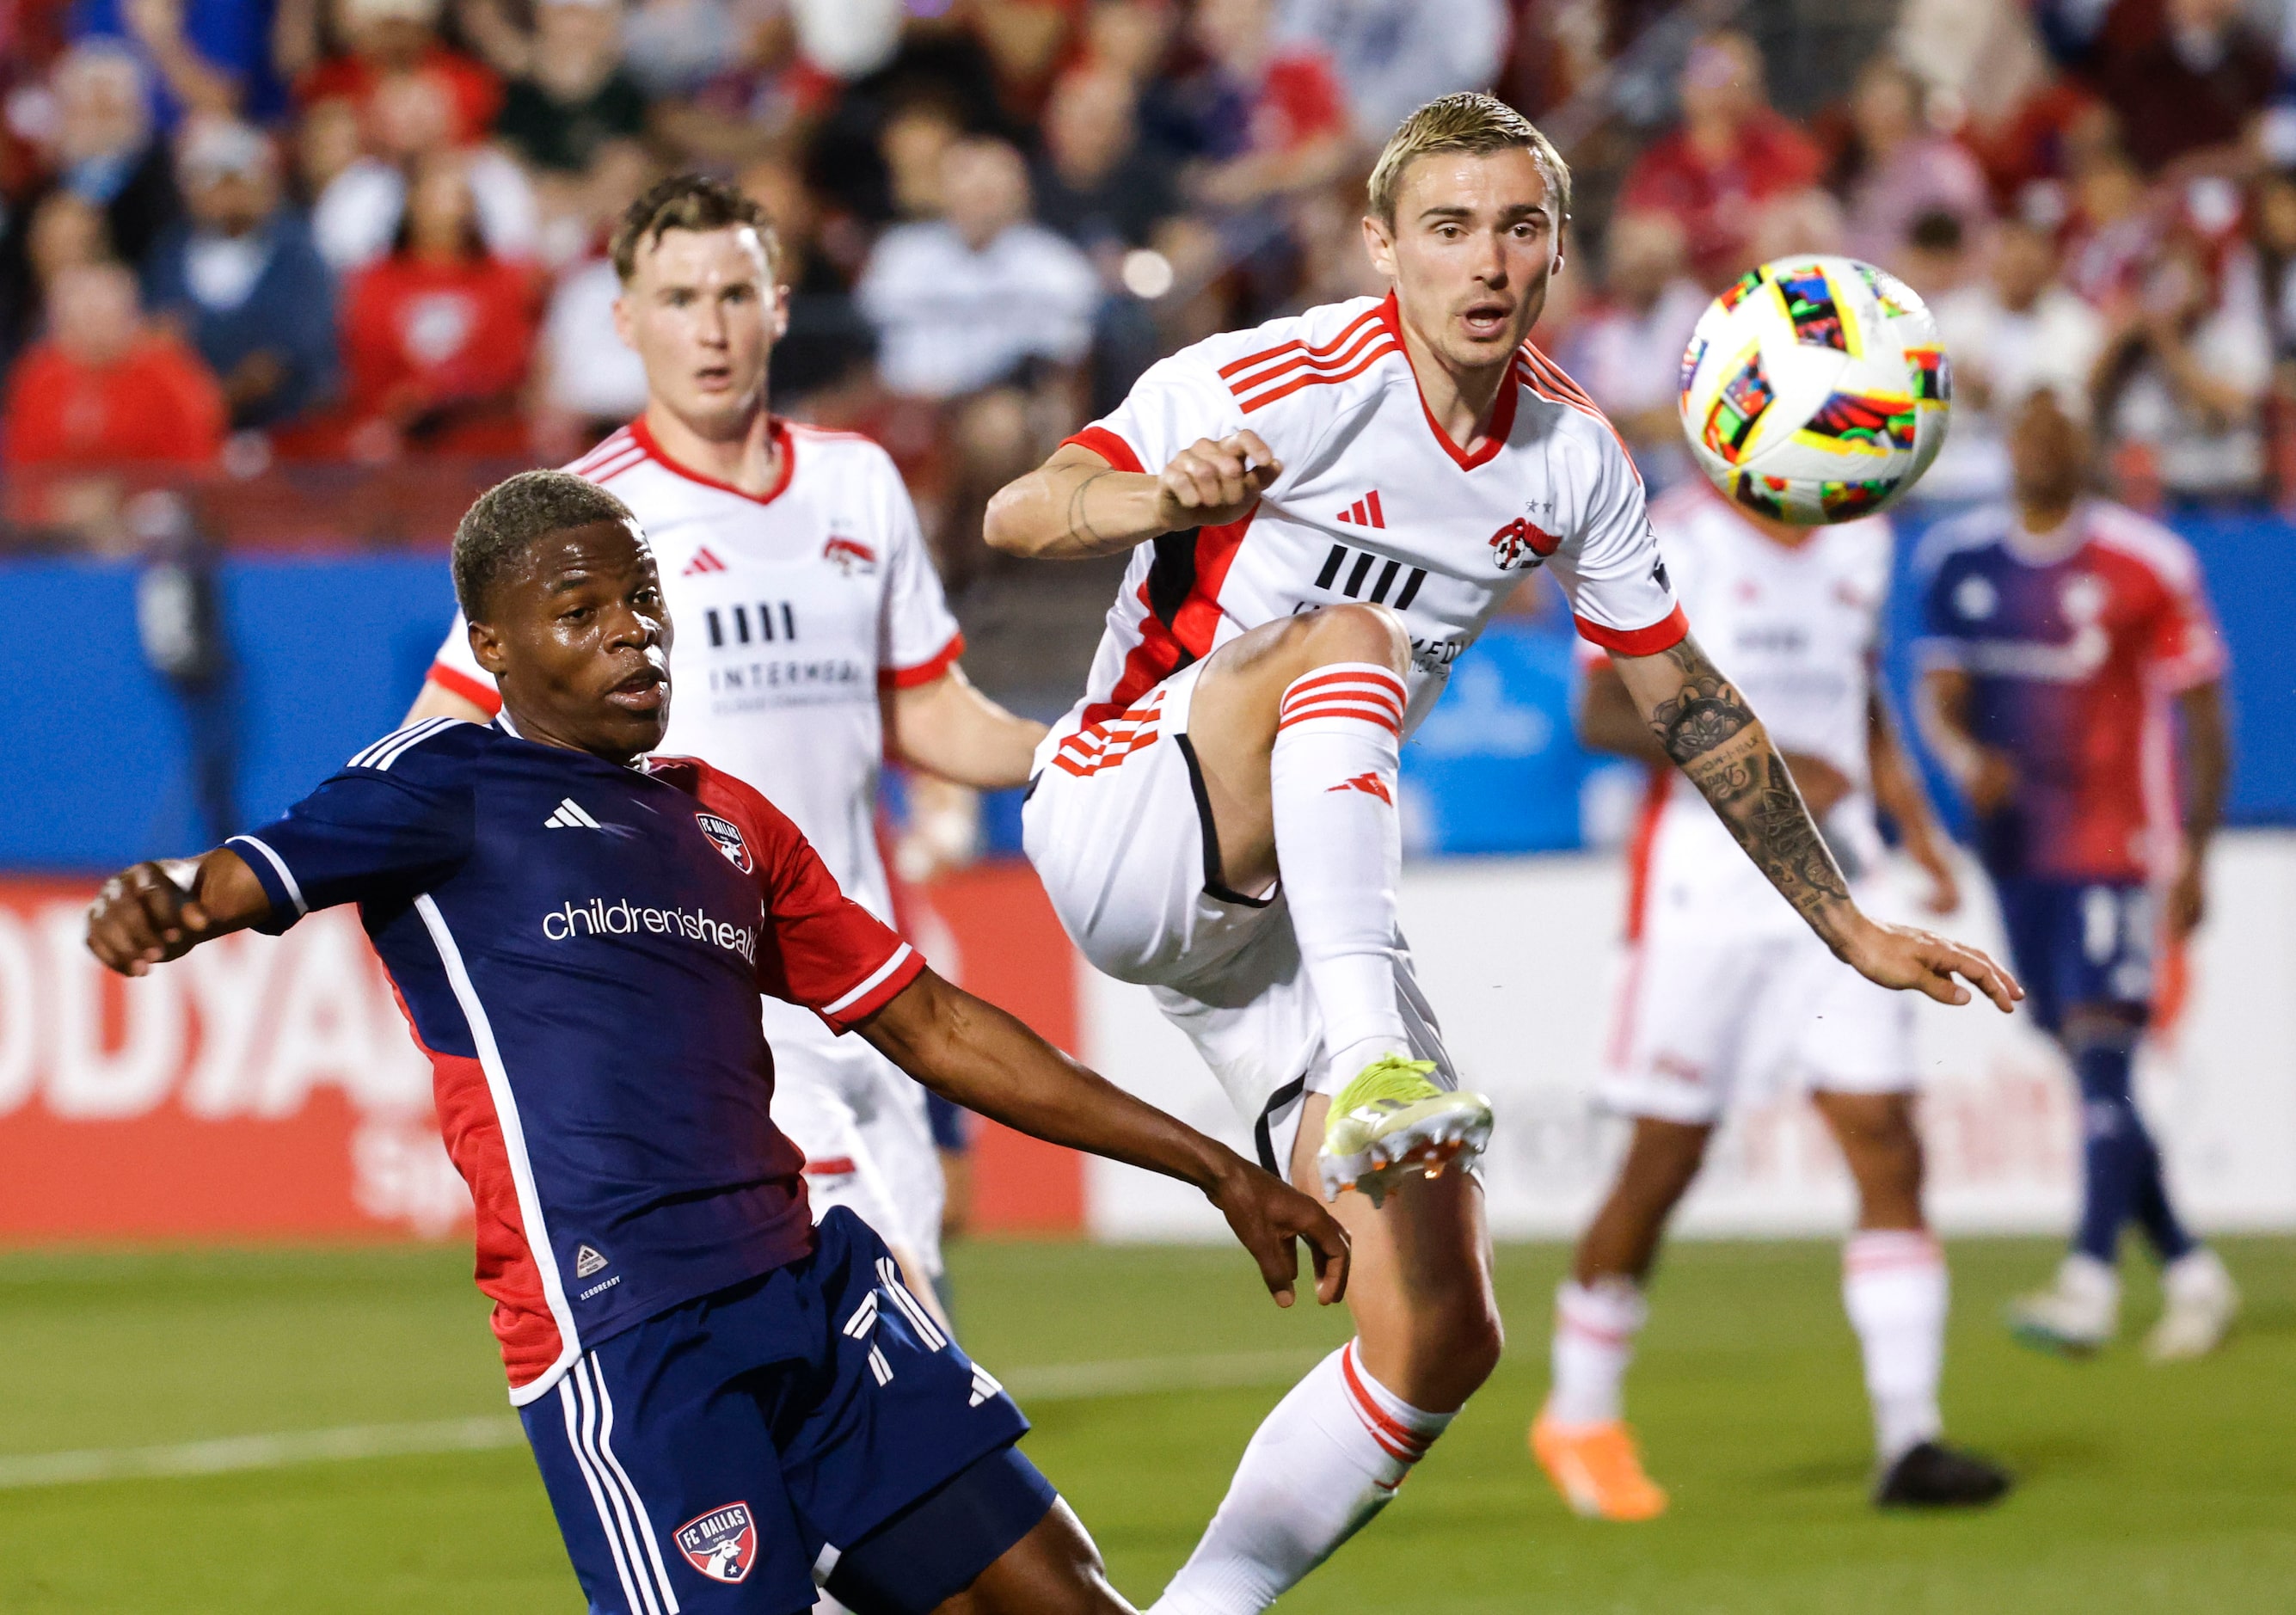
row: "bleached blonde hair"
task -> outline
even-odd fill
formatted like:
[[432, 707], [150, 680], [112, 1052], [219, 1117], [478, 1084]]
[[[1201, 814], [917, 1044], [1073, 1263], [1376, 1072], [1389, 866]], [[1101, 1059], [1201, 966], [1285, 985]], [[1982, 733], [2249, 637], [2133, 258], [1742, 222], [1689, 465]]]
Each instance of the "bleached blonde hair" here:
[[1374, 168], [1368, 186], [1370, 212], [1390, 229], [1394, 227], [1398, 197], [1406, 167], [1422, 157], [1453, 152], [1479, 155], [1515, 149], [1529, 150], [1546, 179], [1549, 200], [1557, 208], [1556, 225], [1569, 216], [1571, 182], [1569, 167], [1552, 142], [1526, 117], [1494, 95], [1480, 92], [1459, 92], [1427, 102], [1406, 118], [1390, 137]]

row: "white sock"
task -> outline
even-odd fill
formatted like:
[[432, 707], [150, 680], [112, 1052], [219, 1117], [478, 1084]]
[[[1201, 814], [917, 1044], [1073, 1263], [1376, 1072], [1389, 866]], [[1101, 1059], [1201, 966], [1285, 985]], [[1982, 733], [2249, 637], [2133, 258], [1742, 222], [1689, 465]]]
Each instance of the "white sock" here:
[[1283, 884], [1303, 963], [1322, 1015], [1332, 1068], [1342, 1084], [1383, 1053], [1410, 1053], [1396, 986], [1397, 889], [1400, 869], [1400, 826], [1394, 799], [1406, 691], [1402, 680], [1384, 665], [1329, 664], [1295, 680], [1284, 692], [1271, 759], [1273, 822]]
[[1370, 1378], [1351, 1342], [1320, 1363], [1274, 1409], [1249, 1443], [1224, 1501], [1195, 1551], [1148, 1615], [1257, 1615], [1328, 1557], [1386, 1504], [1410, 1470], [1455, 1416], [1414, 1409]]
[[1861, 1344], [1880, 1460], [1885, 1468], [1913, 1446], [1939, 1437], [1942, 1427], [1938, 1398], [1948, 1300], [1948, 1279], [1941, 1247], [1927, 1230], [1868, 1230], [1852, 1234], [1844, 1246], [1843, 1303]]
[[1558, 1288], [1552, 1352], [1553, 1382], [1545, 1412], [1550, 1422], [1568, 1429], [1612, 1422], [1623, 1417], [1622, 1382], [1634, 1355], [1636, 1339], [1647, 1318], [1647, 1301], [1630, 1279], [1608, 1275], [1587, 1287], [1568, 1279]]

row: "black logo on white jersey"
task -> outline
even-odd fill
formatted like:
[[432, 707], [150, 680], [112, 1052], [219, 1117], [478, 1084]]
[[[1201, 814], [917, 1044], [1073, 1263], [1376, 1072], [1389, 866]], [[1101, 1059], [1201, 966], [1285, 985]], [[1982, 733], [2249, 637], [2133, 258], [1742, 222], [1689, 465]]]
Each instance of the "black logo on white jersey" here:
[[707, 607], [703, 616], [711, 648], [723, 649], [728, 643], [728, 621], [729, 618], [733, 643], [742, 645], [793, 642], [799, 637], [791, 602], [759, 602], [754, 605], [736, 604], [728, 608]]
[[1349, 599], [1366, 599], [1373, 603], [1391, 603], [1398, 611], [1408, 610], [1428, 575], [1424, 567], [1412, 567], [1406, 574], [1399, 559], [1382, 559], [1369, 551], [1357, 551], [1334, 542], [1314, 583], [1316, 589], [1329, 591], [1335, 587]]

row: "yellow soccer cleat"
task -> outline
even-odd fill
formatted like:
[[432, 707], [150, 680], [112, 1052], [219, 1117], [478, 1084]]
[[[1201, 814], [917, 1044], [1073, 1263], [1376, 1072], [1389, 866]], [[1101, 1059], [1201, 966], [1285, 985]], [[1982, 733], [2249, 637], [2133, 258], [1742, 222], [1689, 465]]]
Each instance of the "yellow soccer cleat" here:
[[1366, 1066], [1333, 1099], [1318, 1160], [1324, 1198], [1332, 1201], [1348, 1188], [1364, 1192], [1375, 1207], [1412, 1175], [1435, 1178], [1451, 1165], [1469, 1163], [1487, 1148], [1494, 1121], [1489, 1100], [1478, 1094], [1445, 1090], [1428, 1079], [1436, 1064], [1390, 1053]]
[[1631, 1431], [1621, 1420], [1574, 1428], [1557, 1426], [1543, 1412], [1529, 1431], [1530, 1449], [1570, 1507], [1581, 1517], [1621, 1521], [1645, 1521], [1664, 1513], [1669, 1497], [1645, 1473]]

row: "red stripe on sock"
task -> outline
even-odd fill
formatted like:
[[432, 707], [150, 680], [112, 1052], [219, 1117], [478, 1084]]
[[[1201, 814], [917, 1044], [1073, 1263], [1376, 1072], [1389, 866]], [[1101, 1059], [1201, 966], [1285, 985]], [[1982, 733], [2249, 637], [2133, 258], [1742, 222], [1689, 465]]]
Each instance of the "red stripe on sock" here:
[[1403, 1463], [1413, 1463], [1424, 1455], [1433, 1438], [1418, 1433], [1389, 1414], [1364, 1383], [1357, 1372], [1353, 1342], [1342, 1349], [1341, 1368], [1357, 1414], [1385, 1450]]

